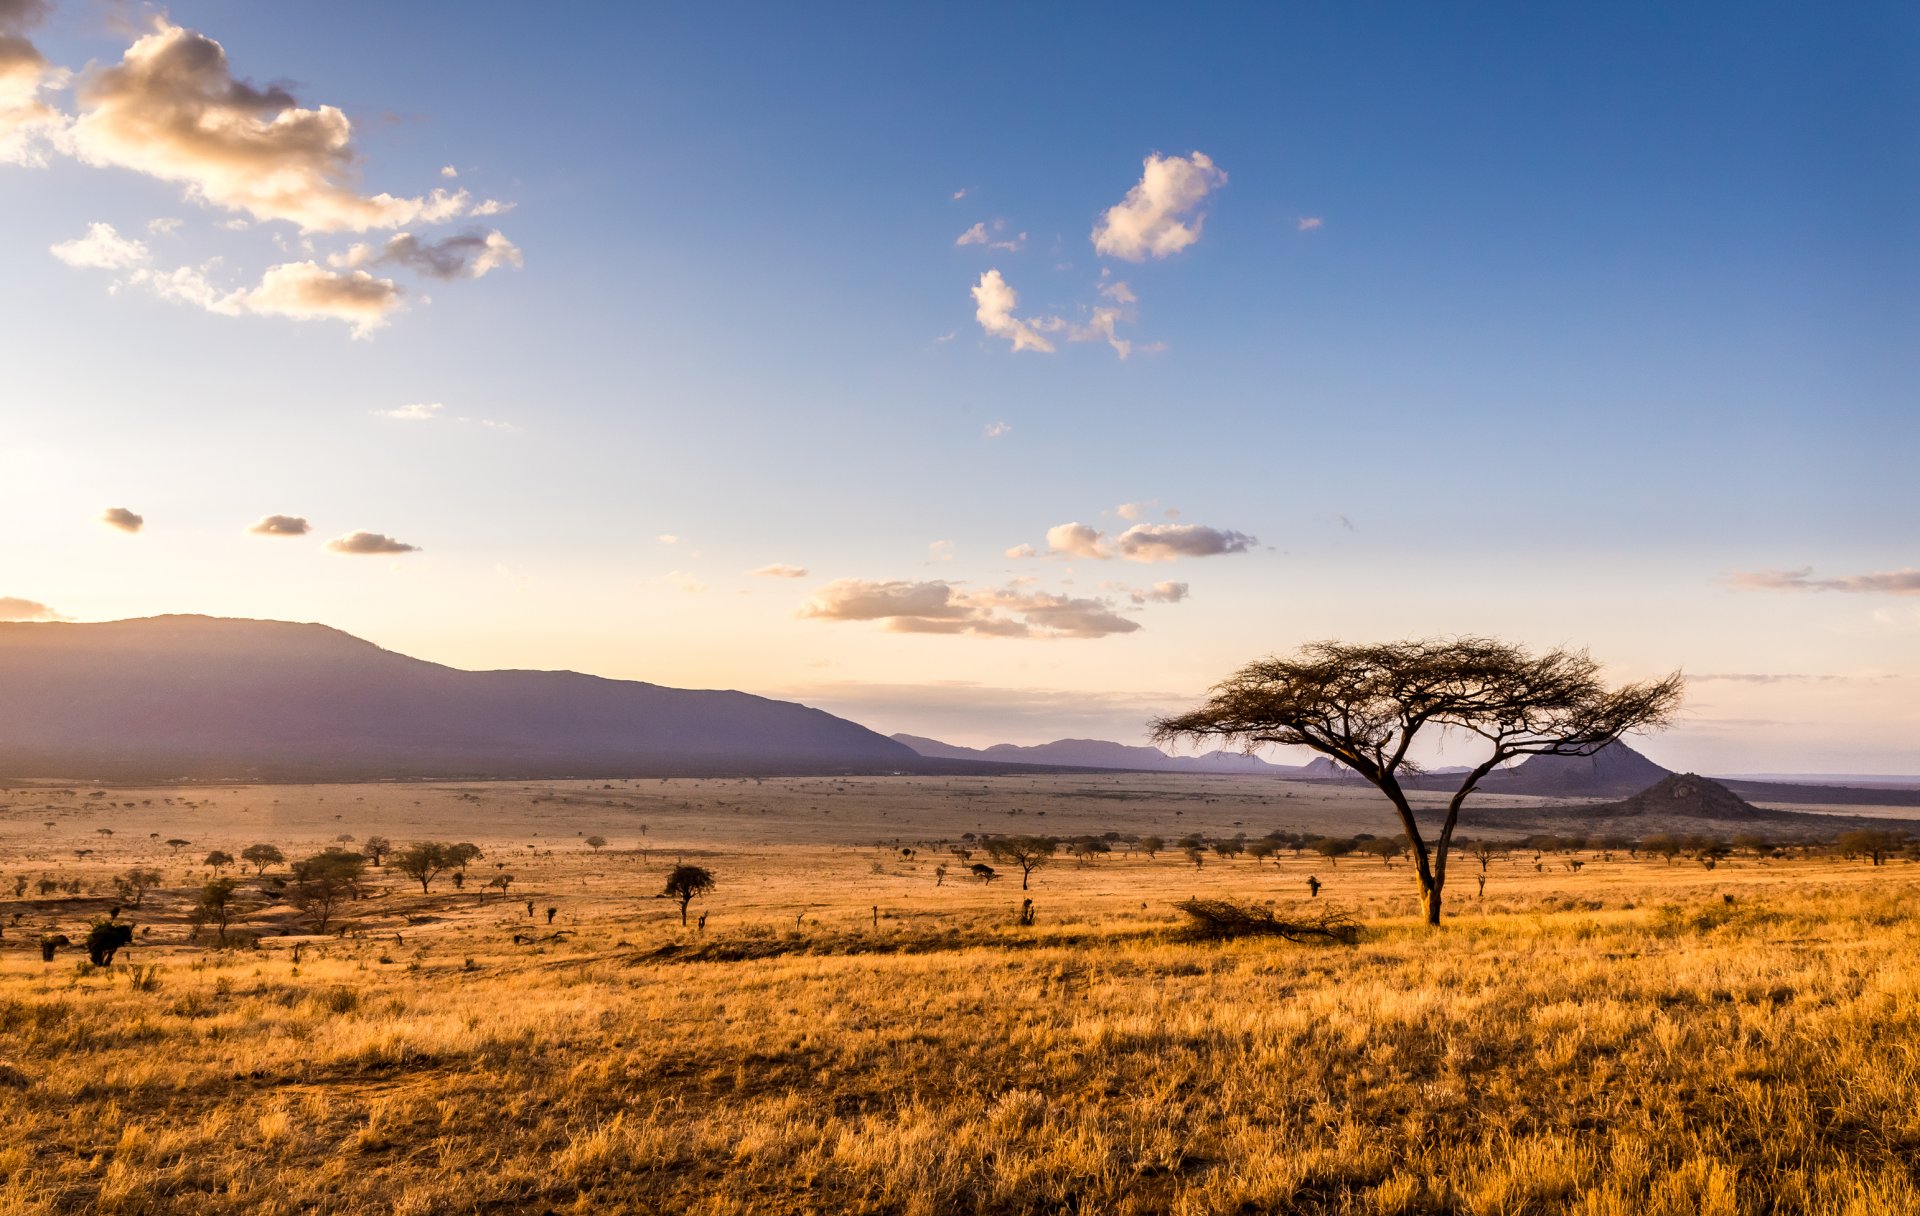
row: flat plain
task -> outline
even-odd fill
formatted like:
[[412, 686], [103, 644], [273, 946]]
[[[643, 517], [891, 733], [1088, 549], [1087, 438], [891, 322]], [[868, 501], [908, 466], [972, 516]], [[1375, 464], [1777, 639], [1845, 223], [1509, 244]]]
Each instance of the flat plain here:
[[[1872, 1213], [1920, 1211], [1920, 869], [1802, 849], [1671, 860], [1616, 850], [1505, 851], [1486, 865], [1455, 855], [1444, 929], [1419, 926], [1407, 862], [1283, 849], [1271, 858], [1184, 855], [1179, 837], [1393, 834], [1387, 807], [1368, 791], [1255, 778], [1038, 774], [1029, 777], [683, 780], [146, 788], [19, 784], [0, 794], [0, 1119], [0, 1212], [1307, 1212]], [[245, 911], [225, 942], [189, 920], [213, 851], [273, 843], [290, 859], [377, 836], [479, 845], [461, 889], [379, 868], [325, 934], [276, 895], [287, 866], [235, 867]], [[1357, 945], [1196, 940], [1175, 903], [1193, 896], [1271, 905], [1283, 917], [1337, 908], [1361, 923]], [[1018, 866], [985, 883], [970, 876], [993, 833], [1112, 838], [1108, 854], [1056, 857], [1022, 890]], [[71, 947], [42, 962], [43, 936], [73, 939], [117, 905], [135, 940], [108, 969]], [[681, 911], [660, 889], [679, 862], [710, 869], [716, 888]], [[163, 881], [134, 907], [111, 880], [140, 867]], [[1127, 840], [1153, 834], [1167, 844], [1152, 857]]]

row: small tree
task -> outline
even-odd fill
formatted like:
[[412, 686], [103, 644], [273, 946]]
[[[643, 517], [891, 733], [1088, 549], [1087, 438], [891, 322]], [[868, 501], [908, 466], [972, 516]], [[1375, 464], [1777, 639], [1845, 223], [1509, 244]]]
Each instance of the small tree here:
[[1479, 865], [1480, 873], [1484, 876], [1491, 861], [1503, 853], [1504, 847], [1491, 841], [1480, 840], [1472, 842], [1469, 854]]
[[[1538, 656], [1495, 639], [1469, 637], [1354, 645], [1331, 641], [1309, 643], [1292, 657], [1256, 660], [1217, 686], [1204, 706], [1154, 722], [1154, 741], [1234, 743], [1250, 752], [1265, 744], [1304, 746], [1320, 752], [1374, 785], [1394, 807], [1409, 845], [1425, 920], [1439, 926], [1449, 850], [1462, 808], [1482, 779], [1514, 758], [1539, 755], [1592, 756], [1632, 730], [1662, 727], [1677, 713], [1685, 685], [1677, 672], [1660, 679], [1610, 688], [1599, 679], [1599, 664], [1583, 652], [1555, 649]], [[1477, 736], [1489, 746], [1486, 758], [1462, 776], [1431, 841], [1421, 828], [1400, 778], [1420, 772], [1409, 756], [1417, 737], [1427, 728]]]
[[1355, 851], [1368, 855], [1380, 857], [1384, 865], [1390, 867], [1393, 859], [1402, 855], [1406, 850], [1399, 840], [1388, 838], [1374, 838], [1362, 842]]
[[1166, 846], [1163, 837], [1156, 835], [1144, 835], [1138, 840], [1137, 845], [1147, 855], [1150, 860], [1154, 859], [1159, 851], [1163, 850]]
[[362, 847], [363, 854], [375, 864], [384, 868], [388, 857], [393, 852], [393, 845], [389, 839], [380, 835], [367, 837]]
[[317, 931], [324, 933], [333, 914], [339, 905], [358, 895], [367, 860], [365, 856], [336, 847], [330, 847], [322, 852], [292, 864], [293, 885], [289, 893], [290, 901], [314, 918]]
[[686, 925], [688, 904], [694, 899], [715, 889], [715, 882], [710, 872], [702, 867], [681, 863], [669, 875], [663, 893], [679, 902], [682, 926]]
[[605, 837], [599, 835], [595, 835], [586, 838], [585, 843], [596, 852], [605, 847], [608, 842]]
[[1323, 836], [1311, 841], [1311, 847], [1314, 852], [1326, 858], [1337, 867], [1339, 857], [1352, 853], [1356, 847], [1356, 841], [1351, 838], [1340, 838]]
[[217, 927], [219, 940], [225, 942], [229, 924], [241, 914], [237, 893], [239, 882], [233, 878], [218, 878], [207, 883], [202, 889], [196, 906], [190, 918], [196, 924], [211, 924]]
[[206, 855], [203, 863], [217, 873], [227, 867], [235, 864], [235, 859], [231, 854], [221, 850], [213, 850]]
[[996, 836], [987, 842], [988, 854], [1002, 863], [1018, 865], [1022, 871], [1022, 889], [1027, 891], [1032, 873], [1050, 862], [1058, 851], [1059, 841], [1052, 836]]
[[[164, 843], [176, 854], [180, 848], [186, 847], [191, 844], [191, 841], [180, 838], [171, 838]], [[54, 825], [48, 824], [49, 828]]]
[[274, 845], [261, 843], [248, 846], [242, 851], [241, 858], [256, 868], [256, 874], [263, 874], [268, 866], [284, 863], [285, 859], [284, 854]]
[[441, 842], [417, 842], [391, 855], [392, 867], [422, 884], [423, 895], [429, 893], [432, 879], [457, 864], [451, 852], [453, 847]]
[[130, 905], [136, 908], [140, 907], [147, 891], [161, 885], [163, 877], [159, 871], [148, 868], [133, 868], [114, 880], [116, 891], [121, 893]]
[[476, 845], [470, 842], [460, 842], [448, 846], [448, 855], [452, 863], [463, 876], [471, 862], [484, 858], [484, 852]]
[[1877, 829], [1858, 829], [1842, 833], [1834, 839], [1834, 847], [1848, 857], [1866, 856], [1874, 867], [1883, 865], [1887, 856], [1905, 845], [1907, 840], [1903, 835], [1892, 831]]

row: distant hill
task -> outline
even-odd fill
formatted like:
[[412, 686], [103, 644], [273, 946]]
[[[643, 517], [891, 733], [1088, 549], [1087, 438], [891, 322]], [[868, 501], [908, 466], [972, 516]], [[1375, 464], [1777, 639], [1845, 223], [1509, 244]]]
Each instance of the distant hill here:
[[1086, 739], [1063, 739], [1044, 744], [1027, 746], [1000, 744], [978, 749], [949, 744], [938, 740], [906, 734], [896, 734], [891, 737], [924, 757], [1054, 767], [1078, 767], [1141, 771], [1225, 774], [1247, 774], [1292, 777], [1304, 776], [1312, 766], [1277, 765], [1239, 752], [1216, 751], [1197, 756], [1171, 756], [1156, 747]]
[[1719, 782], [1690, 773], [1670, 775], [1654, 785], [1618, 802], [1589, 808], [1588, 814], [1606, 817], [1640, 817], [1677, 818], [1725, 821], [1761, 819], [1765, 814]]
[[1615, 742], [1590, 756], [1536, 755], [1511, 768], [1492, 773], [1479, 785], [1482, 792], [1553, 797], [1583, 797], [1624, 798], [1656, 785], [1673, 773], [1621, 742]]
[[335, 780], [398, 777], [495, 777], [883, 772], [934, 768], [908, 747], [817, 709], [733, 691], [690, 690], [555, 671], [464, 671], [411, 658], [321, 625], [192, 616], [169, 616], [98, 624], [0, 623], [0, 778]]

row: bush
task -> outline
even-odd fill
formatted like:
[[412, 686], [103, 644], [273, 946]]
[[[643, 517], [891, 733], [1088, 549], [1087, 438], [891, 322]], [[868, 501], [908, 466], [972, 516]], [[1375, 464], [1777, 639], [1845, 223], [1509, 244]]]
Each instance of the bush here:
[[1290, 941], [1322, 940], [1351, 945], [1358, 941], [1360, 925], [1344, 912], [1330, 911], [1300, 920], [1283, 920], [1269, 907], [1218, 899], [1190, 899], [1173, 905], [1190, 918], [1194, 935], [1205, 938], [1226, 939], [1249, 936], [1279, 936]]

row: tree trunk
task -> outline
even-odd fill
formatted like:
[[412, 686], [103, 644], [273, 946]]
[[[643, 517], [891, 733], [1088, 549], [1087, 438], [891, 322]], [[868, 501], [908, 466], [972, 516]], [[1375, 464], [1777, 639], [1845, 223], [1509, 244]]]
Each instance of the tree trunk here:
[[1024, 891], [1029, 889], [1029, 884], [1031, 869], [1023, 867], [1023, 878], [1022, 889]]

